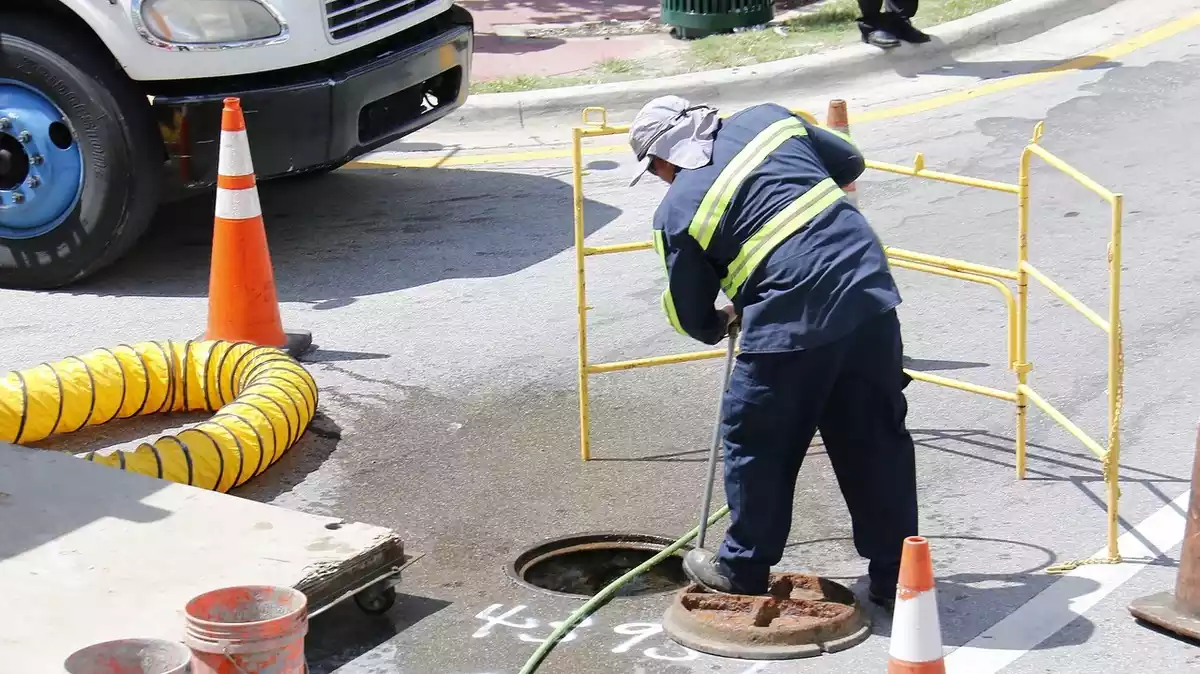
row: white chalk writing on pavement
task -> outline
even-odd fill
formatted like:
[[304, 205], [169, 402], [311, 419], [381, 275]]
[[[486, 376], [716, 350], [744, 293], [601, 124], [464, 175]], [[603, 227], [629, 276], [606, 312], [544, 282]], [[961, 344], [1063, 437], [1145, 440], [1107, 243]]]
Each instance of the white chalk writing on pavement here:
[[[654, 660], [672, 662], [687, 662], [701, 658], [702, 654], [677, 644], [664, 635], [661, 623], [645, 622], [631, 622], [617, 625], [611, 628], [612, 634], [625, 638], [610, 649], [611, 653], [619, 655], [632, 653]], [[472, 638], [485, 638], [493, 635], [499, 627], [514, 631], [518, 640], [530, 643], [544, 643], [553, 630], [564, 624], [560, 621], [544, 622], [534, 617], [522, 616], [528, 607], [524, 605], [517, 605], [505, 610], [504, 604], [492, 604], [474, 617], [485, 622], [472, 634]], [[592, 617], [588, 617], [562, 637], [560, 645], [576, 640], [580, 631], [596, 625]], [[740, 674], [762, 674], [767, 671], [768, 662], [755, 662]], [[596, 634], [597, 630], [590, 630], [590, 634]]]

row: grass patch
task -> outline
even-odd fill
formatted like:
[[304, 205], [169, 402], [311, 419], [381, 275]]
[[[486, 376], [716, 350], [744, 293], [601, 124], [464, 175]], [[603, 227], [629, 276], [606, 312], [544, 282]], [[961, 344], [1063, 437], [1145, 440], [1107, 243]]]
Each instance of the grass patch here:
[[610, 58], [599, 62], [594, 69], [601, 73], [619, 75], [636, 75], [640, 73], [644, 70], [642, 64], [635, 60], [615, 58]]
[[544, 76], [521, 75], [482, 81], [470, 82], [470, 94], [504, 93], [582, 85], [591, 83], [587, 77], [565, 76]]
[[1003, 3], [1007, 0], [929, 0], [921, 3], [917, 16], [913, 18], [913, 23], [919, 27], [927, 27], [949, 22], [990, 8]]

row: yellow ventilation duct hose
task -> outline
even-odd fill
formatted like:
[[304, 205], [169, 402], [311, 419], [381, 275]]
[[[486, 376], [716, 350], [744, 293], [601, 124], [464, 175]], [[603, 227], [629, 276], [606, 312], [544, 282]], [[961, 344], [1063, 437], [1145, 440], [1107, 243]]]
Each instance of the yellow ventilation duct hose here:
[[171, 481], [224, 492], [262, 473], [298, 440], [310, 424], [318, 403], [317, 387], [310, 373], [282, 350], [240, 342], [216, 341], [165, 341], [104, 348], [21, 371], [10, 372], [0, 380], [0, 440], [14, 443], [31, 442], [120, 419], [166, 412], [217, 411], [212, 418], [133, 449], [100, 456], [94, 451], [78, 455], [90, 461]]

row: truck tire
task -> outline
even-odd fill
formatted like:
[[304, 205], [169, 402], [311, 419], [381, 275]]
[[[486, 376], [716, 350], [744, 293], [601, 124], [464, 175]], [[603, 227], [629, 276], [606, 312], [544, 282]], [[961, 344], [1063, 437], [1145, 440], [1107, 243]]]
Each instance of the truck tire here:
[[95, 42], [94, 37], [41, 17], [0, 11], [0, 128], [0, 162], [0, 287], [38, 289], [58, 288], [88, 276], [123, 256], [145, 230], [157, 208], [165, 153], [146, 98], [126, 76], [110, 54]]

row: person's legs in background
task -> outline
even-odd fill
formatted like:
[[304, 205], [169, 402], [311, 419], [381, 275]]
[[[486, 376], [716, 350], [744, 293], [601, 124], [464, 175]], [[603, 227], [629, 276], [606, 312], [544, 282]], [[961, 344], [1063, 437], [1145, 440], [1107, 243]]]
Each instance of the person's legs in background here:
[[917, 13], [919, 0], [858, 0], [861, 16], [858, 21], [863, 41], [885, 49], [897, 46], [901, 40], [912, 43], [924, 43], [930, 41], [930, 37], [911, 24], [911, 18]]
[[890, 32], [902, 41], [917, 44], [930, 42], [931, 38], [911, 24], [911, 19], [917, 14], [919, 0], [885, 0], [886, 10], [882, 16], [889, 27]]
[[898, 38], [885, 28], [882, 12], [884, 0], [858, 0], [861, 15], [858, 21], [863, 41], [878, 47], [886, 49], [898, 46], [900, 42]]

